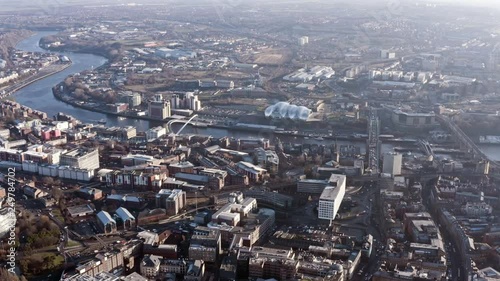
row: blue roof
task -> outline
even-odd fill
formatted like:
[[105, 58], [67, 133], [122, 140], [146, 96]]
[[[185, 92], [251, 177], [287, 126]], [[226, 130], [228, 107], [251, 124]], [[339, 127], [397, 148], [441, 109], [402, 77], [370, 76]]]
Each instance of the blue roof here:
[[104, 211], [100, 211], [97, 215], [97, 218], [101, 221], [103, 225], [108, 225], [110, 223], [116, 224], [116, 221], [112, 218], [108, 212]]
[[134, 220], [135, 220], [134, 216], [126, 209], [122, 207], [121, 207], [116, 210], [116, 214], [123, 220], [121, 221]]

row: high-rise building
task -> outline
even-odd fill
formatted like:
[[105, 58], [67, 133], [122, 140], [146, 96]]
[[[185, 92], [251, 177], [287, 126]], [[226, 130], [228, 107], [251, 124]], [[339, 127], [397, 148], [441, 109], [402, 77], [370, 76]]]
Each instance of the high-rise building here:
[[396, 57], [396, 53], [389, 50], [381, 50], [380, 53], [380, 57], [383, 59], [394, 59]]
[[127, 92], [122, 94], [120, 100], [123, 102], [128, 104], [130, 108], [138, 106], [142, 103], [142, 99], [140, 94], [138, 93]]
[[335, 218], [339, 209], [345, 194], [346, 186], [346, 175], [332, 174], [328, 181], [328, 184], [323, 191], [320, 197], [318, 207], [318, 218], [333, 221]]
[[402, 154], [393, 152], [392, 153], [388, 153], [384, 155], [383, 164], [383, 173], [394, 175], [400, 175], [401, 173], [402, 159]]
[[149, 104], [149, 116], [153, 118], [162, 120], [166, 118], [171, 116], [171, 110], [170, 101], [168, 101], [164, 100], [161, 94], [156, 94], [154, 97], [153, 102], [152, 100]]
[[177, 94], [172, 95], [171, 100], [171, 108], [174, 109], [187, 109], [195, 111], [197, 111], [201, 110], [201, 102], [198, 97], [194, 92], [185, 92], [182, 98]]
[[180, 100], [179, 95], [175, 94], [173, 95], [172, 96], [171, 101], [171, 105], [172, 109], [179, 109], [180, 107]]
[[298, 39], [298, 44], [301, 46], [305, 45], [309, 43], [309, 39], [308, 36], [303, 36]]

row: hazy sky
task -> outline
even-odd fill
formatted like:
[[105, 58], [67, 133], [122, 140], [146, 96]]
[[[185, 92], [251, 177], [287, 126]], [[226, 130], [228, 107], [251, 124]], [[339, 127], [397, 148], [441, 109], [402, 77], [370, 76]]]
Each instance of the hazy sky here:
[[[0, 6], [7, 8], [18, 8], [35, 7], [46, 8], [76, 4], [108, 4], [133, 3], [159, 3], [163, 2], [168, 3], [181, 3], [185, 6], [191, 2], [198, 2], [217, 3], [221, 4], [226, 3], [241, 3], [245, 2], [249, 3], [256, 2], [256, 0], [19, 0], [15, 1], [9, 0], [0, 0]], [[317, 3], [326, 2], [336, 2], [353, 3], [365, 2], [372, 3], [376, 2], [389, 3], [414, 3], [421, 2], [455, 4], [459, 3], [462, 4], [476, 6], [484, 6], [500, 8], [500, 0], [353, 0], [355, 1], [338, 0], [274, 0], [275, 3], [284, 2], [313, 2]], [[258, 2], [262, 2], [262, 0], [257, 0]]]

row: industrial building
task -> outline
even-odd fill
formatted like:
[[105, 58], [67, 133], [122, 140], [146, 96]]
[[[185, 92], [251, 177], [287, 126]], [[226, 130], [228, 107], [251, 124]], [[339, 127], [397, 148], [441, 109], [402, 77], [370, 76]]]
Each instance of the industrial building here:
[[152, 118], [161, 120], [166, 119], [166, 118], [171, 116], [171, 108], [170, 101], [164, 100], [161, 94], [156, 94], [154, 97], [153, 101], [150, 101], [148, 109], [149, 116]]
[[134, 216], [126, 209], [122, 207], [119, 207], [115, 212], [118, 217], [120, 218], [123, 223], [123, 228], [127, 230], [133, 228], [135, 225], [136, 227], [136, 220]]
[[321, 66], [315, 66], [309, 69], [302, 68], [290, 74], [283, 77], [283, 80], [293, 82], [307, 82], [311, 81], [315, 79], [328, 79], [335, 75], [335, 71], [331, 67]]
[[97, 215], [97, 222], [102, 231], [106, 234], [111, 233], [113, 233], [117, 231], [117, 227], [116, 222], [110, 215], [108, 212], [104, 211], [100, 211]]

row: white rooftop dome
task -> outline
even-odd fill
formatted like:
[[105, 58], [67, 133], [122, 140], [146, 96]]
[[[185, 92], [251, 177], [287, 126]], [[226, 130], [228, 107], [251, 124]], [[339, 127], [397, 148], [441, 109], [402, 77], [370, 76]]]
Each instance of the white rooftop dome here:
[[266, 108], [265, 113], [265, 117], [279, 118], [306, 121], [312, 111], [308, 108], [303, 106], [292, 105], [287, 102], [279, 102]]

